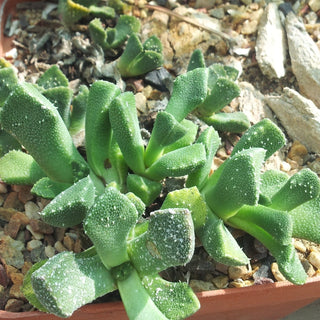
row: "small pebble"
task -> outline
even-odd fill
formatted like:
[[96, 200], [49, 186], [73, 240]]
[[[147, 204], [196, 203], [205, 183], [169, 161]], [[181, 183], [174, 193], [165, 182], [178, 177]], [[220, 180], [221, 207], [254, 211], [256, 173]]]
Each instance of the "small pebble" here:
[[320, 253], [315, 251], [311, 251], [308, 257], [308, 260], [312, 265], [318, 269], [320, 269]]
[[195, 292], [208, 291], [215, 290], [213, 283], [200, 280], [191, 280], [189, 284], [193, 291]]
[[13, 284], [21, 286], [23, 283], [24, 276], [23, 274], [19, 272], [20, 273], [12, 273], [10, 274], [10, 278], [13, 283]]
[[0, 194], [6, 194], [8, 192], [7, 187], [7, 185], [1, 182], [0, 183]]
[[10, 192], [7, 197], [4, 203], [3, 202], [3, 207], [6, 208], [12, 208], [17, 210], [18, 211], [22, 211], [24, 206], [23, 205], [22, 201], [21, 203], [18, 197], [18, 193], [16, 192]]
[[41, 220], [31, 219], [30, 221], [30, 225], [33, 231], [43, 234], [51, 234], [54, 232], [54, 228], [48, 224], [44, 222]]
[[275, 262], [271, 264], [271, 270], [273, 275], [277, 281], [283, 281], [287, 280], [285, 278], [279, 270], [278, 266], [279, 265]]
[[9, 298], [17, 299], [21, 299], [24, 300], [25, 298], [22, 292], [21, 291], [21, 285], [13, 284], [11, 288], [10, 289], [9, 294]]
[[41, 233], [35, 232], [30, 225], [27, 225], [26, 228], [32, 235], [34, 239], [39, 240], [43, 239], [44, 237], [45, 236]]
[[64, 247], [62, 243], [60, 242], [62, 241], [57, 241], [54, 246], [54, 247], [59, 253], [65, 251], [67, 251], [66, 247]]
[[314, 268], [311, 264], [307, 259], [300, 259], [301, 262], [303, 266], [306, 273], [307, 273], [308, 277], [312, 277], [314, 276], [316, 272]]
[[5, 307], [5, 311], [12, 312], [19, 312], [24, 304], [24, 301], [16, 299], [9, 299], [6, 304]]
[[66, 235], [63, 240], [63, 244], [67, 249], [69, 251], [73, 251], [75, 242], [70, 236]]
[[228, 272], [229, 278], [234, 280], [239, 279], [245, 280], [249, 278], [251, 276], [251, 272], [247, 269], [247, 266], [230, 266], [228, 270]]
[[49, 245], [45, 247], [45, 253], [48, 258], [50, 258], [54, 256], [56, 251], [55, 252], [55, 248], [50, 245]]
[[23, 274], [25, 275], [29, 270], [32, 266], [33, 264], [29, 261], [25, 261], [23, 267], [21, 269], [22, 274]]
[[228, 276], [219, 276], [215, 277], [211, 280], [213, 284], [214, 284], [216, 288], [221, 289], [223, 289], [227, 287], [229, 283], [229, 279]]
[[25, 213], [29, 219], [40, 219], [39, 211], [40, 211], [39, 207], [33, 202], [31, 201], [27, 201], [24, 206], [25, 210]]
[[238, 288], [246, 287], [254, 285], [254, 281], [252, 280], [246, 280], [239, 279], [232, 281], [229, 283], [229, 287]]
[[31, 252], [33, 250], [42, 246], [42, 242], [39, 240], [32, 240], [28, 242], [27, 245], [27, 250]]
[[306, 253], [307, 249], [303, 242], [300, 240], [294, 240], [294, 247], [299, 251], [303, 253]]

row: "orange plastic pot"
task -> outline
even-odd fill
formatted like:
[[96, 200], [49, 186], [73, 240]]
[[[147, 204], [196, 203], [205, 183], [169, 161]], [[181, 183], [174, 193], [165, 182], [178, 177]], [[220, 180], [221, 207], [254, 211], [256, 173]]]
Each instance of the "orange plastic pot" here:
[[[244, 288], [224, 289], [219, 290], [202, 292], [197, 294], [201, 304], [201, 309], [188, 319], [194, 320], [198, 319], [205, 320], [217, 319], [222, 320], [249, 320], [253, 319], [266, 320], [273, 320], [280, 319], [307, 305], [320, 298], [320, 277], [308, 279], [306, 284], [299, 286], [293, 285], [288, 282], [280, 282], [271, 284], [259, 285]], [[125, 320], [129, 319], [121, 302], [110, 302], [108, 303], [94, 304], [86, 305], [74, 313], [70, 320], [83, 320], [104, 319]], [[11, 38], [4, 37], [3, 32], [6, 19], [9, 13], [14, 15], [16, 4], [27, 0], [0, 0], [0, 57], [2, 56], [13, 47]], [[57, 320], [62, 318], [40, 312], [31, 312], [15, 313], [0, 311], [0, 319], [39, 320]]]
[[[243, 288], [223, 289], [198, 293], [197, 295], [200, 301], [201, 307], [199, 311], [189, 318], [191, 320], [210, 320], [214, 319], [225, 320], [275, 320], [280, 319], [311, 303], [320, 297], [320, 277], [308, 279], [307, 283], [301, 286], [297, 286], [285, 281], [271, 284], [257, 285]], [[93, 320], [102, 319], [127, 320], [128, 318], [121, 302], [109, 302], [111, 303], [92, 304], [84, 306], [74, 313], [70, 320]], [[13, 313], [0, 311], [0, 319], [39, 320], [57, 320], [62, 318], [40, 312], [35, 312]]]

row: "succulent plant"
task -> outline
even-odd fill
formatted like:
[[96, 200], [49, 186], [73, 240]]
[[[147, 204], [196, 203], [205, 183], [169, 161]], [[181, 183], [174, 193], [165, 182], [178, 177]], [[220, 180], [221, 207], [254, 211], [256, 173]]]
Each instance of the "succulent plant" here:
[[[203, 167], [192, 174], [187, 182], [188, 189], [177, 190], [169, 193], [163, 204], [162, 208], [173, 207], [186, 207], [192, 212], [196, 233], [208, 253], [217, 261], [230, 265], [248, 264], [249, 260], [232, 237], [225, 224], [238, 229], [242, 229], [256, 238], [267, 247], [278, 263], [280, 271], [290, 281], [296, 284], [303, 284], [307, 277], [292, 244], [292, 237], [296, 237], [319, 242], [318, 228], [319, 224], [319, 211], [317, 207], [319, 200], [320, 184], [317, 175], [308, 169], [304, 169], [290, 177], [283, 172], [272, 170], [261, 173], [262, 163], [285, 143], [284, 134], [270, 120], [264, 119], [249, 129], [236, 145], [230, 157], [209, 177], [208, 170]], [[211, 154], [207, 161], [212, 160]], [[213, 144], [217, 145], [216, 140]]]
[[[27, 275], [24, 282], [23, 291], [27, 298], [41, 310], [55, 314], [62, 317], [68, 317], [79, 307], [107, 293], [118, 289], [128, 315], [130, 319], [147, 319], [154, 317], [161, 319], [182, 319], [190, 315], [199, 309], [199, 302], [191, 289], [184, 283], [171, 283], [162, 279], [157, 273], [169, 267], [187, 263], [192, 258], [194, 247], [194, 233], [193, 224], [190, 212], [186, 209], [167, 209], [153, 212], [148, 220], [140, 218], [145, 208], [139, 199], [131, 195], [126, 196], [113, 187], [107, 187], [104, 192], [92, 202], [94, 191], [81, 196], [86, 204], [84, 224], [85, 231], [95, 246], [79, 255], [68, 252], [63, 252], [46, 261], [34, 266]], [[48, 215], [66, 210], [78, 213], [79, 205], [71, 199], [70, 203], [66, 203], [67, 196], [63, 196], [48, 205], [42, 215]], [[65, 219], [65, 215], [60, 213], [60, 221]], [[73, 195], [77, 198], [77, 193], [75, 189]], [[88, 181], [81, 182], [86, 185]], [[87, 199], [91, 201], [89, 205]]]
[[[207, 86], [208, 92], [206, 98], [199, 104], [195, 110], [195, 114], [207, 124], [213, 126], [216, 130], [234, 132], [238, 133], [243, 132], [249, 128], [250, 124], [246, 115], [242, 112], [234, 112], [230, 113], [218, 112], [236, 97], [240, 95], [240, 89], [234, 82], [238, 76], [238, 72], [235, 68], [218, 64], [213, 64], [208, 67], [207, 76]], [[196, 49], [191, 56], [188, 67], [188, 72], [197, 68], [205, 68], [205, 61], [202, 52], [198, 49]]]
[[63, 22], [67, 25], [72, 25], [77, 22], [81, 19], [90, 15], [96, 17], [100, 17], [105, 19], [114, 18], [115, 16], [115, 11], [112, 7], [106, 6], [97, 6], [99, 0], [59, 0], [58, 8], [62, 18]]

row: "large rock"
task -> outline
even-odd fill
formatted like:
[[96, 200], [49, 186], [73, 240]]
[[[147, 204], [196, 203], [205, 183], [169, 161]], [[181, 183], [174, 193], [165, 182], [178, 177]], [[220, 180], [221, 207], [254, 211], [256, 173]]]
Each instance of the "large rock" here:
[[306, 146], [309, 152], [313, 152], [320, 153], [320, 111], [311, 100], [304, 97], [294, 90], [293, 89], [285, 88], [283, 94], [280, 96], [266, 96], [265, 98], [267, 103], [275, 113], [291, 138], [299, 141]]
[[285, 64], [287, 49], [285, 34], [280, 18], [278, 8], [276, 3], [269, 3], [264, 12], [260, 20], [260, 23], [258, 29], [258, 35], [255, 48], [256, 52], [256, 57], [260, 68], [263, 74], [270, 78], [282, 78], [285, 74]]
[[300, 92], [314, 102], [319, 109], [320, 107], [320, 51], [316, 44], [306, 31], [303, 22], [291, 11], [286, 17], [285, 24], [292, 67], [293, 72], [295, 75], [299, 85]]

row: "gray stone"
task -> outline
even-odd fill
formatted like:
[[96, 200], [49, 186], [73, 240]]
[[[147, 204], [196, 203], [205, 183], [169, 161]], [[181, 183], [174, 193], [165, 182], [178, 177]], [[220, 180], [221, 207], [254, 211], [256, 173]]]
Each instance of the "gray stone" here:
[[270, 78], [282, 78], [285, 74], [285, 64], [287, 48], [284, 30], [281, 22], [277, 4], [271, 2], [266, 8], [263, 15], [260, 20], [260, 24], [258, 30], [258, 35], [255, 48], [256, 52], [256, 57], [260, 68], [263, 74]]
[[3, 234], [0, 238], [0, 256], [5, 260], [6, 264], [13, 266], [19, 269], [24, 265], [24, 258], [22, 252], [24, 249], [24, 245], [22, 242], [14, 240], [10, 237]]
[[247, 82], [240, 82], [239, 85], [241, 92], [239, 97], [237, 98], [239, 102], [239, 110], [245, 113], [251, 123], [255, 124], [265, 118], [273, 118], [272, 112], [264, 100], [264, 96], [249, 83]]
[[319, 109], [320, 107], [320, 51], [316, 44], [306, 31], [303, 23], [292, 11], [286, 16], [285, 25], [287, 35], [289, 51], [290, 55], [293, 73], [295, 74], [299, 87], [301, 93], [313, 101]]
[[285, 88], [283, 94], [280, 96], [266, 96], [265, 99], [267, 103], [275, 113], [288, 134], [293, 140], [297, 140], [301, 143], [305, 145], [309, 152], [320, 152], [320, 111], [311, 100], [304, 97], [294, 90], [289, 88]]
[[224, 9], [222, 8], [214, 8], [216, 9], [209, 10], [210, 17], [211, 16], [215, 18], [220, 19], [221, 19], [225, 16]]

